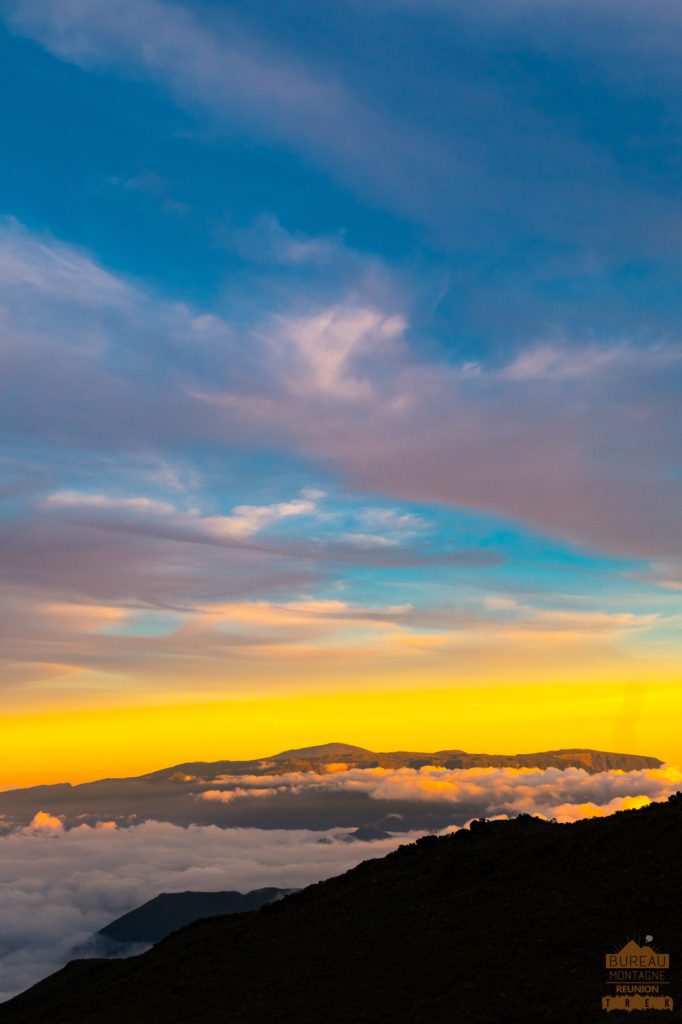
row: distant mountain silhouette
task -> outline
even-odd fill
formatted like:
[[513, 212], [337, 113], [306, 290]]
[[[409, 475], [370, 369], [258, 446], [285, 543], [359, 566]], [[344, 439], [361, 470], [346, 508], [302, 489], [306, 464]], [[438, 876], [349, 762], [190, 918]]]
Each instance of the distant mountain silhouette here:
[[272, 756], [271, 760], [276, 761], [310, 760], [348, 759], [352, 760], [356, 758], [362, 759], [373, 756], [373, 752], [365, 748], [343, 743], [326, 743], [326, 744], [295, 749], [287, 750]]
[[[572, 824], [558, 824], [524, 815], [510, 821], [473, 822], [472, 827], [441, 838], [431, 836], [250, 913], [200, 921], [171, 935], [145, 954], [125, 960], [77, 961], [0, 1007], [0, 1024], [339, 1024], [597, 1024], [604, 1024], [605, 955], [653, 933], [657, 947], [679, 957], [682, 928], [682, 793], [665, 803]], [[676, 974], [667, 993], [682, 1000], [682, 978]], [[638, 1013], [637, 1021], [661, 1023], [661, 1014]]]
[[348, 841], [372, 842], [391, 838], [391, 833], [385, 829], [376, 824], [369, 824], [364, 826], [361, 826], [341, 838]]
[[417, 830], [436, 831], [452, 824], [461, 824], [480, 813], [480, 808], [465, 800], [456, 809], [448, 802], [422, 794], [418, 800], [397, 792], [378, 799], [359, 789], [338, 787], [333, 791], [324, 786], [280, 788], [268, 798], [249, 799], [247, 792], [228, 802], [201, 798], [205, 791], [238, 780], [241, 775], [264, 776], [304, 773], [323, 775], [345, 769], [416, 769], [429, 765], [451, 769], [490, 768], [579, 768], [591, 773], [609, 770], [631, 771], [661, 767], [662, 762], [654, 757], [577, 748], [515, 754], [468, 753], [455, 748], [431, 752], [406, 751], [376, 752], [349, 744], [331, 743], [285, 751], [258, 759], [181, 763], [134, 778], [104, 779], [72, 786], [64, 783], [0, 792], [0, 835], [30, 823], [36, 813], [43, 811], [60, 817], [67, 827], [113, 820], [122, 828], [152, 819], [184, 826], [210, 824], [229, 827], [332, 829], [339, 827], [353, 829], [371, 827], [391, 832]]
[[663, 762], [651, 756], [599, 751], [581, 748], [575, 748], [508, 755], [466, 752], [458, 749], [449, 749], [432, 752], [398, 751], [382, 753], [344, 743], [329, 743], [321, 745], [288, 750], [267, 757], [244, 761], [188, 762], [140, 776], [139, 780], [164, 780], [189, 781], [200, 779], [209, 781], [223, 775], [254, 774], [283, 774], [293, 771], [321, 771], [330, 763], [342, 763], [351, 768], [379, 767], [396, 769], [406, 767], [417, 768], [429, 765], [452, 768], [497, 767], [582, 768], [591, 773], [608, 770], [628, 771], [660, 767]]
[[213, 916], [255, 910], [294, 891], [269, 887], [242, 893], [235, 891], [162, 893], [107, 925], [74, 951], [75, 955], [86, 955], [115, 956], [124, 955], [129, 946], [154, 944], [180, 928], [198, 920]]

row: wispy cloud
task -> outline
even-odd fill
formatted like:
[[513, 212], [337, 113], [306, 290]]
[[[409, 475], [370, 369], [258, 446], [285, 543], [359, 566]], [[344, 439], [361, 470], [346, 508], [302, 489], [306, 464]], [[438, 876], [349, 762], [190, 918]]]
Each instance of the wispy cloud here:
[[[157, 0], [118, 0], [114, 3], [79, 0], [11, 0], [6, 13], [13, 30], [35, 39], [55, 55], [86, 68], [113, 68], [126, 75], [140, 76], [164, 87], [184, 107], [197, 112], [214, 123], [236, 125], [305, 154], [334, 176], [360, 183], [376, 195], [390, 196], [401, 205], [415, 206], [413, 171], [432, 155], [435, 167], [444, 168], [443, 185], [453, 164], [435, 138], [422, 131], [416, 120], [408, 137], [400, 123], [356, 93], [352, 86], [325, 69], [248, 32], [235, 18], [225, 15], [216, 24], [198, 14], [191, 6]], [[280, 250], [290, 257], [304, 254], [289, 245]]]
[[636, 372], [637, 368], [670, 367], [674, 372], [682, 361], [682, 346], [676, 343], [634, 346], [624, 344], [616, 345], [597, 345], [591, 344], [580, 346], [545, 344], [529, 346], [499, 372], [501, 378], [521, 382], [534, 380], [547, 382], [599, 378], [611, 373], [626, 370]]
[[113, 497], [102, 494], [91, 494], [72, 491], [59, 491], [48, 496], [45, 503], [50, 507], [61, 509], [100, 509], [105, 511], [128, 512], [144, 515], [148, 514], [165, 516], [174, 513], [176, 509], [172, 504], [144, 497]]
[[105, 513], [130, 513], [135, 517], [140, 516], [143, 522], [150, 517], [162, 520], [159, 525], [162, 531], [164, 522], [179, 531], [185, 529], [191, 534], [204, 535], [210, 539], [233, 538], [249, 538], [277, 522], [295, 517], [312, 515], [317, 509], [316, 502], [309, 497], [302, 496], [293, 500], [265, 505], [238, 505], [227, 515], [204, 515], [196, 508], [181, 510], [171, 503], [142, 497], [115, 497], [103, 494], [93, 494], [71, 491], [60, 491], [47, 496], [46, 505], [51, 508], [70, 510], [93, 510]]
[[[624, 252], [645, 251], [652, 258], [679, 255], [679, 216], [673, 198], [633, 177], [624, 181], [609, 145], [609, 132], [592, 133], [570, 117], [557, 122], [534, 91], [525, 89], [523, 76], [508, 75], [501, 57], [527, 50], [545, 61], [588, 60], [592, 79], [620, 88], [628, 102], [636, 88], [653, 94], [674, 118], [678, 100], [665, 92], [670, 83], [679, 84], [674, 45], [679, 18], [670, 4], [609, 3], [596, 6], [573, 0], [548, 5], [536, 2], [466, 4], [455, 0], [376, 0], [371, 4], [357, 4], [349, 40], [338, 18], [326, 31], [332, 45], [307, 47], [305, 33], [284, 47], [243, 4], [227, 11], [157, 0], [12, 0], [4, 6], [11, 30], [36, 40], [55, 56], [90, 70], [107, 70], [160, 87], [213, 129], [247, 131], [253, 138], [292, 150], [373, 201], [427, 225], [449, 249], [458, 248], [465, 233], [468, 245], [483, 253], [492, 247], [511, 254], [520, 223], [530, 236], [582, 246], [587, 224], [592, 245], [610, 263], [619, 263]], [[414, 56], [396, 69], [376, 41], [376, 14], [389, 19], [395, 6], [418, 17], [403, 27], [403, 44]], [[308, 258], [307, 244], [279, 244], [273, 246], [286, 261]], [[442, 69], [427, 56], [445, 39], [453, 60], [444, 60]], [[423, 80], [425, 71], [433, 75], [439, 103]], [[497, 160], [498, 152], [512, 153], [511, 161]], [[424, 47], [423, 26], [432, 28]], [[481, 45], [467, 44], [472, 32]], [[566, 256], [580, 266], [580, 254]]]
[[376, 309], [335, 307], [309, 316], [281, 319], [274, 335], [267, 334], [264, 339], [274, 371], [281, 382], [291, 394], [300, 394], [308, 399], [314, 396], [353, 400], [370, 400], [375, 393], [370, 374], [371, 363], [391, 354], [405, 331], [405, 323], [401, 316], [387, 316]]
[[[505, 367], [479, 365], [475, 374], [444, 362], [422, 360], [409, 345], [405, 321], [368, 308], [357, 310], [339, 309], [281, 324], [267, 337], [261, 386], [240, 394], [205, 389], [195, 394], [219, 415], [236, 415], [254, 430], [266, 424], [288, 432], [294, 443], [313, 456], [332, 461], [353, 485], [402, 498], [480, 509], [517, 518], [556, 535], [619, 553], [646, 557], [673, 551], [679, 545], [679, 492], [675, 478], [675, 437], [679, 424], [679, 408], [673, 393], [682, 368], [679, 343], [673, 342], [646, 347], [604, 345], [561, 350], [532, 344]], [[292, 351], [300, 372], [296, 378], [289, 373]]]
[[[42, 475], [12, 464], [25, 482], [6, 491], [10, 510], [1, 536], [3, 579], [26, 614], [4, 619], [4, 657], [8, 680], [46, 679], [87, 671], [178, 681], [179, 667], [191, 665], [209, 688], [217, 686], [226, 652], [243, 663], [284, 658], [311, 664], [325, 646], [352, 659], [369, 656], [373, 673], [426, 657], [442, 665], [456, 653], [461, 671], [479, 670], [494, 645], [527, 658], [528, 670], [552, 642], [604, 655], [610, 644], [657, 627], [646, 611], [627, 614], [594, 603], [582, 614], [523, 609], [441, 609], [441, 619], [420, 607], [391, 616], [392, 630], [378, 624], [377, 601], [351, 599], [342, 615], [319, 614], [314, 625], [217, 626], [208, 609], [258, 600], [274, 606], [325, 597], [349, 569], [488, 569], [502, 562], [496, 546], [436, 530], [403, 502], [481, 509], [602, 550], [671, 561], [679, 548], [679, 502], [675, 474], [679, 409], [672, 386], [681, 365], [673, 342], [649, 349], [607, 344], [602, 360], [593, 345], [585, 355], [539, 351], [534, 343], [510, 362], [481, 361], [475, 374], [437, 356], [422, 356], [403, 314], [351, 300], [295, 314], [266, 315], [250, 328], [234, 329], [224, 316], [178, 303], [108, 271], [88, 254], [9, 222], [0, 231], [0, 293], [3, 299], [3, 373], [7, 385], [0, 408], [0, 421], [8, 438], [27, 450], [42, 449]], [[188, 450], [205, 448], [228, 460], [237, 451], [280, 453], [309, 465], [308, 488], [262, 487], [253, 501], [243, 485], [234, 500], [202, 491], [201, 475], [185, 471]], [[194, 626], [129, 619], [127, 629], [94, 632], [73, 620], [67, 641], [45, 609], [61, 602], [195, 614]], [[315, 486], [318, 469], [356, 490], [379, 494], [343, 512]], [[356, 605], [373, 625], [350, 624]], [[163, 631], [163, 650], [149, 638]], [[79, 452], [75, 478], [70, 452]]]
[[250, 226], [239, 228], [225, 228], [219, 233], [220, 241], [232, 248], [246, 259], [258, 263], [297, 267], [308, 264], [321, 265], [332, 263], [357, 262], [358, 257], [345, 247], [341, 236], [311, 236], [299, 231], [287, 231], [273, 214], [260, 214]]
[[[443, 361], [422, 359], [412, 346], [404, 317], [377, 307], [342, 304], [294, 316], [277, 316], [254, 326], [247, 348], [224, 318], [164, 299], [110, 274], [82, 253], [9, 224], [0, 235], [0, 292], [7, 298], [3, 358], [7, 378], [14, 382], [0, 413], [8, 436], [53, 439], [53, 443], [137, 452], [166, 451], [199, 441], [229, 448], [234, 435], [250, 446], [280, 447], [318, 459], [342, 473], [351, 485], [404, 499], [467, 506], [517, 518], [558, 535], [627, 554], [664, 557], [678, 550], [680, 516], [675, 470], [679, 407], [674, 398], [674, 383], [682, 369], [678, 344], [661, 342], [654, 347], [612, 346], [565, 349], [531, 346], [504, 367], [482, 363], [472, 376]], [[241, 511], [222, 526], [245, 534], [256, 520], [280, 518], [287, 508]], [[388, 536], [383, 530], [364, 527], [356, 531], [366, 537]]]

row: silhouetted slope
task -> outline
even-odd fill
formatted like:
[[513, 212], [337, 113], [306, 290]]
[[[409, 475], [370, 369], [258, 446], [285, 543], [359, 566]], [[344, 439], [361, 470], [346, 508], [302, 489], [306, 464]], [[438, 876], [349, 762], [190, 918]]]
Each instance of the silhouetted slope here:
[[[606, 1020], [600, 1001], [604, 986], [604, 954], [620, 949], [628, 939], [653, 934], [655, 947], [671, 953], [672, 995], [682, 1004], [682, 916], [682, 796], [667, 803], [565, 826], [527, 817], [479, 824], [444, 838], [429, 837], [252, 913], [200, 921], [171, 936], [145, 955], [125, 961], [76, 961], [0, 1009], [1, 1024], [341, 1024], [455, 1024], [590, 1024]], [[660, 1013], [637, 1013], [637, 1021], [662, 1020]], [[627, 1015], [610, 1014], [609, 1024], [619, 1024]]]
[[153, 944], [175, 931], [197, 920], [213, 916], [254, 910], [287, 894], [293, 890], [269, 887], [242, 893], [235, 891], [162, 893], [135, 909], [115, 920], [95, 934], [87, 944], [105, 942], [110, 948], [110, 954], [115, 955], [115, 945], [125, 946], [142, 943]]

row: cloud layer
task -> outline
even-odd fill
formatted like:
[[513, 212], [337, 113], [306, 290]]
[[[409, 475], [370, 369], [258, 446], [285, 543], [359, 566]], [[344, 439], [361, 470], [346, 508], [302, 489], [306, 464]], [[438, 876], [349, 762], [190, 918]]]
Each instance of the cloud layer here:
[[[0, 996], [6, 998], [60, 967], [74, 947], [116, 917], [163, 891], [236, 889], [242, 891], [265, 886], [298, 887], [343, 871], [369, 856], [381, 856], [418, 834], [419, 806], [427, 808], [439, 831], [451, 831], [478, 817], [511, 817], [519, 813], [537, 814], [564, 822], [640, 807], [676, 792], [682, 783], [682, 771], [669, 766], [656, 770], [588, 774], [580, 769], [486, 769], [450, 770], [433, 768], [389, 770], [376, 769], [343, 771], [344, 765], [332, 765], [324, 776], [305, 772], [270, 776], [244, 776], [199, 786], [194, 797], [209, 811], [233, 808], [238, 815], [261, 803], [272, 819], [274, 802], [343, 809], [338, 797], [350, 797], [358, 808], [373, 804], [376, 826], [394, 837], [370, 842], [348, 842], [348, 827], [327, 829], [218, 827], [210, 824], [185, 826], [151, 820], [123, 829], [108, 819], [64, 829], [63, 815], [38, 810], [28, 826], [13, 829], [0, 839]], [[351, 802], [340, 812], [347, 816]]]
[[163, 891], [214, 891], [232, 889], [243, 891], [272, 885], [293, 889], [341, 872], [370, 856], [380, 856], [395, 848], [405, 837], [368, 844], [339, 842], [333, 833], [247, 829], [223, 830], [212, 826], [183, 828], [151, 821], [130, 829], [116, 830], [84, 826], [65, 832], [44, 814], [33, 825], [0, 839], [0, 999], [5, 999], [59, 968], [69, 958], [71, 948], [114, 919]]
[[13, 791], [0, 795], [3, 831], [8, 833], [31, 824], [42, 829], [72, 829], [80, 825], [133, 827], [149, 819], [180, 825], [306, 829], [351, 828], [368, 824], [402, 832], [414, 829], [438, 830], [451, 825], [461, 825], [475, 817], [513, 816], [523, 812], [567, 820], [618, 809], [620, 800], [664, 800], [681, 786], [682, 776], [678, 767], [590, 773], [579, 768], [445, 768], [439, 767], [350, 769], [340, 762], [320, 771], [269, 773], [277, 764], [260, 763], [264, 773], [217, 776], [213, 767], [206, 765], [207, 778], [202, 778], [202, 765], [188, 766], [171, 776], [131, 779], [107, 779], [74, 787], [60, 785]]
[[[6, 453], [0, 462], [6, 511], [1, 538], [6, 678], [18, 685], [85, 671], [172, 679], [192, 663], [210, 691], [224, 683], [224, 654], [243, 659], [333, 648], [369, 652], [389, 667], [392, 652], [458, 654], [462, 671], [480, 664], [466, 655], [479, 645], [484, 661], [495, 638], [511, 644], [554, 636], [581, 638], [586, 654], [606, 650], [622, 637], [673, 623], [663, 611], [610, 609], [578, 601], [553, 609], [494, 595], [441, 607], [417, 607], [407, 598], [382, 602], [345, 597], [346, 578], [359, 569], [379, 575], [413, 569], [486, 573], [508, 557], [492, 543], [466, 543], [466, 534], [441, 534], [411, 504], [443, 509], [482, 509], [612, 554], [657, 560], [642, 567], [640, 581], [666, 583], [676, 575], [681, 516], [676, 472], [679, 405], [674, 398], [682, 360], [678, 342], [573, 346], [555, 341], [532, 344], [504, 360], [426, 360], [416, 349], [403, 313], [348, 302], [292, 315], [266, 315], [248, 328], [162, 296], [101, 266], [88, 253], [6, 221], [0, 231], [0, 295], [4, 299], [1, 359], [5, 386], [0, 422], [21, 455]], [[276, 498], [253, 499], [245, 488], [231, 500], [202, 480], [203, 452], [218, 453], [223, 465], [272, 450], [307, 461], [303, 483]], [[315, 481], [332, 471], [349, 487], [378, 494], [350, 507]]]
[[590, 774], [579, 768], [556, 769], [512, 768], [448, 769], [435, 767], [389, 769], [376, 768], [343, 770], [344, 765], [332, 765], [328, 775], [319, 775], [307, 772], [267, 776], [241, 776], [236, 780], [223, 779], [221, 787], [205, 789], [199, 794], [202, 800], [229, 803], [313, 792], [367, 794], [387, 814], [396, 812], [397, 806], [422, 803], [441, 804], [458, 825], [473, 817], [512, 817], [521, 813], [537, 814], [562, 821], [571, 821], [644, 805], [654, 800], [661, 800], [676, 792], [682, 783], [682, 772], [675, 766], [624, 772], [612, 771]]
[[[680, 497], [676, 471], [679, 404], [675, 400], [682, 370], [682, 352], [678, 342], [580, 346], [534, 341], [506, 362], [427, 362], [412, 350], [402, 315], [367, 306], [341, 305], [253, 325], [247, 353], [237, 332], [223, 319], [153, 295], [107, 272], [86, 255], [58, 242], [37, 238], [9, 222], [0, 233], [0, 292], [7, 300], [2, 357], [7, 381], [11, 380], [1, 418], [8, 438], [95, 447], [108, 452], [172, 452], [186, 443], [247, 447], [280, 446], [334, 467], [352, 486], [406, 500], [468, 507], [522, 520], [545, 532], [630, 556], [672, 558], [679, 549]], [[242, 509], [231, 522], [214, 516], [205, 529], [248, 536], [255, 509]], [[118, 498], [118, 511], [143, 517], [166, 510], [153, 499], [138, 495]], [[308, 509], [304, 506], [273, 503], [261, 522]], [[70, 489], [61, 488], [50, 498], [53, 507], [77, 503]], [[104, 504], [91, 496], [90, 511]]]

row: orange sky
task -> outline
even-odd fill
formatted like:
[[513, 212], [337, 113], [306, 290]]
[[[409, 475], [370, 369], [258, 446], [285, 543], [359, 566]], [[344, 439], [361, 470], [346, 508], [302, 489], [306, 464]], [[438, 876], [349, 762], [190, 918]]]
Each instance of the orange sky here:
[[349, 742], [379, 750], [460, 748], [475, 751], [507, 753], [575, 746], [648, 754], [672, 763], [682, 763], [682, 685], [672, 683], [640, 684], [547, 684], [363, 691], [250, 699], [7, 715], [0, 718], [3, 755], [2, 788], [60, 781], [78, 782], [105, 776], [138, 774], [183, 761], [246, 758], [271, 754], [285, 748], [329, 741]]

